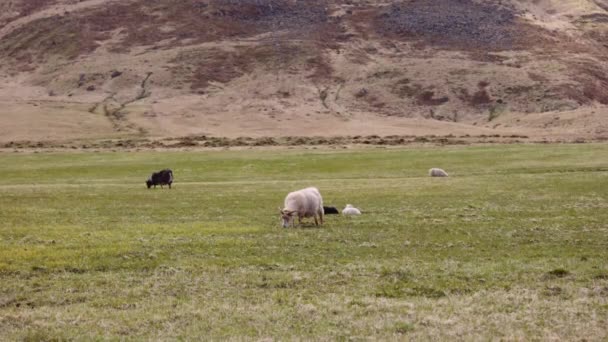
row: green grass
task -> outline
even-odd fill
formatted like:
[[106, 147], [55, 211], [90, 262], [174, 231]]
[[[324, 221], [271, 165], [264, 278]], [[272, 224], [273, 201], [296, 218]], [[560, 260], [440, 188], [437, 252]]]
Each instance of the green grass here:
[[[0, 154], [0, 340], [126, 339], [297, 339], [327, 340], [344, 339], [521, 339], [608, 339], [608, 144], [584, 145], [523, 145], [408, 149], [232, 151], [176, 152]], [[360, 207], [364, 214], [353, 219], [329, 215], [323, 228], [280, 229], [278, 209], [288, 191], [311, 185], [319, 187], [326, 204], [342, 207], [348, 202]], [[174, 169], [176, 182], [173, 190], [148, 190], [143, 183], [150, 172], [166, 167]], [[445, 167], [451, 178], [431, 179], [425, 174], [430, 167]]]

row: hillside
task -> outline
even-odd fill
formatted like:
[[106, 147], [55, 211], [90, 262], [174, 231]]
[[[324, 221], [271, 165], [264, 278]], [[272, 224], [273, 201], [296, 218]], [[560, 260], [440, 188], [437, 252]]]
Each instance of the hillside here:
[[13, 0], [0, 3], [0, 135], [0, 142], [145, 137], [174, 137], [205, 134], [213, 136], [316, 136], [374, 134], [447, 135], [516, 134], [559, 139], [581, 138], [608, 139], [608, 0], [436, 0], [430, 1], [298, 0]]

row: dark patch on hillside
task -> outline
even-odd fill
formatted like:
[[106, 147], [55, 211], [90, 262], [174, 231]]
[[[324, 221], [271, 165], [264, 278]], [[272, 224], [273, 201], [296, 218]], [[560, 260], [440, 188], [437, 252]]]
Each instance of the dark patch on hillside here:
[[599, 13], [592, 13], [594, 14], [583, 15], [576, 21], [577, 25], [579, 23], [608, 23], [608, 16], [607, 14]]
[[71, 16], [62, 16], [60, 17], [54, 17], [37, 20], [9, 34], [0, 41], [0, 54], [14, 58], [15, 60], [27, 63], [38, 62], [43, 62], [51, 55], [56, 55], [63, 56], [69, 59], [78, 57], [79, 55], [89, 53], [95, 50], [98, 46], [97, 41], [102, 41], [111, 37], [105, 32], [93, 29], [87, 24], [75, 17]]
[[15, 14], [4, 19], [0, 20], [0, 28], [1, 28], [12, 21], [32, 14], [41, 9], [47, 7], [52, 4], [56, 3], [56, 0], [3, 0], [0, 4], [0, 12], [5, 14], [9, 13], [13, 13]]
[[604, 0], [594, 0], [595, 4], [604, 10], [608, 11], [608, 1]]
[[206, 88], [213, 82], [226, 83], [244, 74], [252, 71], [254, 67], [254, 61], [239, 51], [226, 51], [218, 49], [206, 49], [187, 52], [179, 54], [177, 58], [171, 61], [175, 66], [171, 68], [172, 73], [188, 82], [192, 90], [201, 90]]
[[602, 104], [608, 105], [608, 74], [605, 70], [605, 66], [599, 64], [595, 61], [588, 60], [571, 64], [574, 71], [573, 76], [579, 83], [580, 87], [573, 89], [576, 98], [578, 98], [580, 102], [585, 103], [592, 101], [596, 101]]
[[438, 106], [449, 102], [449, 97], [445, 96], [435, 97], [435, 91], [433, 86], [428, 86], [426, 87], [419, 84], [413, 83], [408, 79], [404, 78], [395, 83], [392, 88], [392, 93], [401, 98], [414, 98], [416, 104], [422, 106]]
[[271, 72], [277, 72], [291, 68], [296, 68], [302, 72], [307, 72], [312, 80], [321, 81], [332, 77], [333, 71], [329, 62], [320, 49], [310, 42], [299, 44], [283, 42], [276, 44], [264, 44], [253, 46], [243, 45], [230, 50], [214, 49], [197, 49], [179, 54], [177, 58], [171, 61], [174, 65], [170, 70], [179, 79], [183, 79], [190, 84], [191, 90], [205, 90], [212, 82], [227, 83], [234, 79], [254, 71], [257, 68]]
[[[318, 38], [319, 31], [327, 31], [326, 25], [330, 25], [326, 8], [318, 1], [296, 2], [285, 0], [212, 0], [207, 1], [193, 0], [183, 0], [178, 2], [167, 0], [141, 0], [130, 6], [129, 12], [136, 12], [142, 18], [128, 27], [128, 23], [122, 23], [127, 28], [127, 38], [123, 41], [124, 46], [153, 44], [161, 40], [174, 39], [177, 44], [189, 44], [233, 38], [243, 38], [269, 32], [287, 31], [287, 35], [293, 34], [310, 39]], [[162, 26], [169, 29], [161, 30]]]
[[467, 89], [461, 89], [460, 92], [459, 97], [462, 101], [467, 103], [472, 106], [476, 106], [485, 105], [489, 104], [493, 102], [487, 90], [489, 83], [486, 81], [482, 81], [478, 83], [478, 90], [471, 95]]
[[35, 56], [61, 55], [71, 58], [94, 51], [100, 41], [109, 39], [112, 33], [119, 33], [122, 39], [109, 48], [115, 52], [126, 52], [130, 47], [152, 45], [167, 49], [174, 47], [228, 39], [245, 38], [264, 33], [274, 33], [267, 39], [279, 41], [298, 38], [307, 41], [316, 41], [320, 48], [335, 47], [334, 42], [342, 30], [336, 21], [331, 21], [323, 3], [319, 1], [296, 2], [285, 0], [210, 0], [206, 2], [198, 0], [139, 0], [133, 2], [119, 3], [57, 17], [37, 20], [14, 31], [0, 43], [0, 50], [9, 51], [8, 55], [23, 54], [24, 49]]
[[265, 30], [276, 29], [280, 30], [297, 28], [299, 29], [311, 27], [328, 21], [328, 14], [324, 3], [320, 1], [304, 1], [270, 0], [211, 0], [207, 14], [216, 17], [220, 17], [239, 22], [255, 24]]
[[446, 96], [435, 98], [435, 92], [433, 91], [427, 90], [418, 95], [417, 100], [417, 104], [419, 105], [430, 106], [437, 106], [448, 102], [449, 98]]
[[[531, 29], [518, 18], [512, 9], [489, 3], [478, 3], [471, 0], [440, 0], [418, 1], [413, 0], [389, 5], [380, 11], [374, 19], [374, 25], [378, 34], [388, 38], [412, 40], [424, 40], [425, 44], [458, 49], [482, 49], [495, 51], [517, 49], [529, 45], [526, 40], [527, 31]], [[536, 34], [540, 34], [541, 29], [536, 29]]]

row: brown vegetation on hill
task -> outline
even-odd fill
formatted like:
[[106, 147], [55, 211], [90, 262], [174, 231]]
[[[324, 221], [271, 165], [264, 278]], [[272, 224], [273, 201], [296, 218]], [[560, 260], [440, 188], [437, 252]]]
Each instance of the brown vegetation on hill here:
[[[571, 120], [560, 126], [551, 121], [551, 135], [563, 129], [562, 134], [604, 135], [608, 129], [602, 121], [608, 101], [608, 4], [602, 0], [565, 0], [568, 4], [554, 0], [532, 2], [483, 0], [434, 0], [430, 1], [296, 0], [82, 0], [12, 0], [0, 20], [0, 102], [10, 103], [15, 115], [27, 112], [32, 100], [41, 107], [93, 108], [82, 115], [104, 115], [119, 134], [175, 136], [212, 132], [217, 135], [231, 135], [240, 130], [246, 135], [275, 130], [282, 135], [315, 135], [315, 131], [298, 131], [315, 127], [314, 122], [350, 122], [350, 129], [360, 129], [362, 133], [386, 133], [386, 125], [406, 126], [415, 131], [420, 120], [449, 121], [463, 125], [474, 134], [483, 134], [478, 129], [521, 131], [543, 135], [547, 124], [542, 113], [591, 113], [595, 119]], [[145, 79], [145, 96], [139, 96]]]
[[[526, 48], [530, 46], [528, 25], [518, 20], [513, 8], [507, 8], [502, 5], [491, 3], [480, 3], [470, 0], [440, 0], [435, 1], [419, 1], [397, 2], [383, 8], [378, 8], [374, 20], [375, 29], [380, 35], [392, 38], [414, 40], [427, 44], [462, 50], [486, 50], [499, 51]], [[537, 28], [533, 34], [540, 39], [544, 33], [542, 29]]]
[[0, 2], [0, 29], [4, 26], [9, 22], [32, 14], [39, 10], [52, 4], [56, 3], [56, 0], [41, 0], [19, 1], [11, 1], [9, 0]]

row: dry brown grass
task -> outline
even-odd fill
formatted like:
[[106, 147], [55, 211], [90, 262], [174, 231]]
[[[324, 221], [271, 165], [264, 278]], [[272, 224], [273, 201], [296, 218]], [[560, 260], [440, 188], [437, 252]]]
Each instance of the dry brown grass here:
[[[591, 110], [607, 102], [606, 48], [599, 44], [606, 30], [599, 8], [581, 0], [571, 14], [553, 1], [530, 4], [490, 1], [424, 2], [302, 1], [272, 0], [236, 2], [225, 0], [193, 1], [137, 0], [111, 3], [87, 1], [85, 7], [68, 0], [33, 10], [32, 20], [18, 23], [0, 41], [0, 98], [27, 111], [30, 100], [41, 106], [92, 107], [114, 96], [119, 104], [134, 98], [145, 75], [152, 73], [148, 97], [129, 103], [120, 111], [125, 120], [140, 128], [148, 136], [179, 136], [208, 133], [220, 136], [333, 135], [328, 126], [345, 130], [344, 134], [408, 135], [418, 126], [419, 135], [429, 135], [432, 125], [439, 135], [488, 134], [485, 130], [504, 129], [497, 134], [523, 131], [530, 136], [550, 135], [542, 130], [549, 124], [562, 131], [549, 133], [595, 138], [602, 135], [584, 119], [560, 126], [550, 122], [522, 128], [528, 114]], [[524, 12], [524, 8], [547, 6], [553, 4], [551, 17]], [[517, 116], [508, 125], [487, 119], [499, 111], [501, 116]], [[438, 120], [456, 121], [469, 127], [434, 126]], [[26, 126], [8, 139], [38, 140], [25, 134]], [[447, 35], [445, 31], [459, 23], [472, 23]], [[496, 13], [496, 21], [488, 20], [488, 13]], [[415, 119], [431, 119], [422, 125]], [[118, 70], [122, 76], [109, 77]], [[598, 107], [597, 121], [603, 108]], [[36, 16], [45, 7], [44, 15]]]

